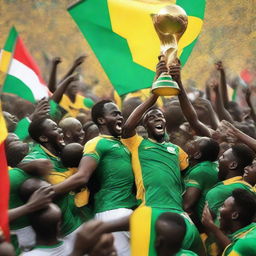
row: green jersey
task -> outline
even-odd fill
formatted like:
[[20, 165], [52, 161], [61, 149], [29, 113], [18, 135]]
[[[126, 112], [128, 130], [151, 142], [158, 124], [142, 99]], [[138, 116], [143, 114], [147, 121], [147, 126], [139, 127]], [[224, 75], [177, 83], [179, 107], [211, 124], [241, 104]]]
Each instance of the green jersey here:
[[[39, 144], [35, 144], [35, 145], [26, 157], [21, 162], [29, 162], [38, 159], [46, 159], [50, 160], [53, 165], [53, 169], [50, 174], [47, 178], [47, 181], [52, 184], [56, 184], [63, 181], [74, 173], [74, 169], [68, 169], [64, 167], [61, 161], [58, 157], [54, 155], [45, 148]], [[80, 218], [76, 214], [76, 207], [74, 203], [74, 196], [71, 192], [61, 197], [54, 201], [60, 208], [62, 212], [61, 234], [64, 236], [68, 235], [80, 226], [82, 222]]]
[[231, 240], [231, 244], [225, 248], [225, 249], [222, 255], [225, 256], [255, 256], [256, 254], [256, 248], [255, 244], [256, 238], [256, 223], [251, 223], [251, 224], [237, 231], [230, 236]]
[[[27, 179], [32, 178], [32, 176], [27, 174], [27, 173], [22, 170], [17, 168], [14, 168], [9, 170], [10, 188], [9, 208], [10, 209], [16, 208], [22, 206], [24, 203], [19, 196], [19, 190], [21, 186]], [[27, 216], [23, 216], [11, 222], [10, 225], [11, 230], [15, 230], [23, 228], [30, 225], [29, 220]]]
[[185, 250], [181, 249], [183, 250], [181, 250], [174, 256], [196, 256], [199, 255], [191, 251]]
[[182, 210], [182, 194], [184, 189], [180, 171], [188, 167], [188, 163], [187, 154], [179, 147], [169, 142], [158, 143], [149, 139], [145, 139], [140, 136], [136, 135], [127, 139], [123, 139], [123, 143], [127, 146], [132, 154], [132, 163], [137, 189], [137, 198], [142, 200], [144, 205], [155, 207], [170, 209]]
[[101, 135], [86, 143], [84, 150], [84, 156], [88, 156], [94, 158], [98, 164], [90, 180], [91, 188], [92, 188], [94, 211], [96, 213], [121, 208], [134, 208], [137, 204], [134, 192], [134, 176], [132, 170], [130, 153], [128, 149], [124, 146], [120, 140], [110, 136]]
[[190, 187], [194, 187], [200, 190], [201, 194], [200, 198], [195, 206], [196, 212], [200, 219], [202, 218], [202, 214], [205, 202], [205, 198], [207, 193], [218, 181], [218, 167], [217, 163], [208, 161], [206, 161], [198, 164], [189, 169], [184, 177], [184, 181], [186, 188]]
[[238, 188], [239, 188], [251, 191], [252, 187], [252, 186], [246, 182], [242, 180], [242, 176], [237, 176], [226, 180], [222, 182], [217, 183], [215, 187], [210, 190], [209, 191], [206, 196], [206, 200], [208, 203], [209, 208], [217, 217], [219, 208], [221, 207], [226, 199], [232, 195], [232, 191]]
[[[171, 212], [179, 214], [183, 217], [186, 225], [186, 233], [182, 245], [182, 249], [192, 251], [199, 254], [204, 252], [203, 244], [197, 229], [189, 217], [185, 212], [173, 210], [169, 211], [165, 209], [146, 207], [148, 206], [143, 206], [136, 209], [133, 213], [131, 217], [130, 223], [131, 241], [131, 256], [156, 256], [157, 254], [155, 248], [155, 240], [156, 238], [155, 225], [158, 218], [161, 214], [167, 212]], [[198, 255], [196, 254], [187, 254], [190, 255]], [[176, 255], [182, 255], [181, 253]]]

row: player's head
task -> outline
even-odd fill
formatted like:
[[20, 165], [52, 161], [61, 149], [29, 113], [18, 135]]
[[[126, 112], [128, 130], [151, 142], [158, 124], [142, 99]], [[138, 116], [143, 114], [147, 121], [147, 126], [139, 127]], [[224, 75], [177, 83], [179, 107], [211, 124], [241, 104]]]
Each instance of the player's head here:
[[148, 137], [157, 141], [161, 141], [164, 137], [165, 136], [166, 120], [163, 113], [160, 109], [156, 108], [152, 108], [145, 113], [143, 119], [143, 124], [147, 131], [148, 135]]
[[122, 130], [123, 122], [124, 120], [121, 112], [117, 106], [116, 104], [109, 100], [104, 100], [95, 104], [92, 109], [91, 113], [93, 122], [99, 127], [100, 132], [104, 134], [109, 135], [116, 137], [120, 136], [122, 134]]
[[62, 149], [65, 145], [65, 144], [62, 131], [54, 121], [48, 118], [44, 118], [42, 119], [38, 119], [34, 121], [32, 121], [29, 127], [29, 133], [32, 139], [39, 143], [40, 144], [47, 147], [49, 146], [54, 148], [54, 149], [58, 151]]
[[238, 144], [234, 145], [229, 149], [225, 151], [219, 159], [219, 170], [218, 177], [219, 175], [219, 180], [225, 180], [228, 175], [231, 174], [231, 176], [242, 176], [244, 172], [244, 168], [252, 163], [253, 160], [255, 156], [255, 153], [247, 146], [243, 144]]
[[188, 153], [189, 157], [190, 160], [198, 162], [209, 161], [213, 162], [216, 161], [219, 153], [219, 144], [214, 140], [210, 138], [206, 137], [201, 137], [199, 138], [188, 143], [187, 142], [186, 149], [187, 149], [186, 152]]
[[90, 140], [98, 136], [99, 134], [99, 129], [97, 125], [92, 121], [87, 121], [85, 124], [84, 122], [83, 129], [85, 133], [84, 140], [84, 144]]
[[220, 227], [223, 231], [228, 232], [234, 232], [234, 228], [238, 228], [239, 229], [248, 225], [254, 220], [256, 212], [256, 198], [254, 194], [253, 193], [243, 189], [237, 189], [232, 192], [232, 194], [230, 197], [226, 199], [223, 205], [220, 209]]
[[78, 167], [78, 166], [83, 155], [83, 147], [81, 144], [77, 143], [69, 143], [71, 144], [67, 144], [63, 149], [60, 156], [62, 162], [65, 167], [70, 168], [74, 167]]
[[155, 225], [156, 233], [155, 248], [158, 256], [163, 256], [167, 255], [169, 256], [176, 255], [176, 253], [180, 250], [186, 231], [186, 225], [184, 219], [180, 215], [176, 213], [167, 212], [162, 214], [161, 214], [157, 220]]
[[253, 186], [256, 184], [256, 159], [254, 159], [252, 163], [252, 164], [249, 165], [244, 168], [244, 172], [243, 179], [247, 182]]
[[82, 144], [84, 139], [84, 134], [85, 134], [81, 123], [77, 119], [72, 117], [69, 117], [64, 119], [59, 123], [59, 127], [62, 129], [64, 136], [64, 140], [66, 144], [73, 143], [78, 143]]

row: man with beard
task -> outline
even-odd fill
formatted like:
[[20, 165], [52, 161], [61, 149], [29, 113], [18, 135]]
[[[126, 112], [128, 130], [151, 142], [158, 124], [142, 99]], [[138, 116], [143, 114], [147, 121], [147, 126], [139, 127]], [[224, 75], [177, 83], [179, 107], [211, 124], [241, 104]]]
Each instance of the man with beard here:
[[[156, 216], [152, 220], [152, 226], [159, 215], [165, 212], [172, 212], [180, 214], [184, 219], [187, 226], [187, 232], [181, 248], [194, 251], [200, 255], [204, 255], [204, 249], [199, 234], [191, 220], [184, 212], [182, 208], [182, 200], [183, 186], [181, 176], [181, 171], [185, 170], [188, 166], [188, 158], [186, 153], [178, 146], [166, 141], [165, 133], [166, 121], [162, 111], [156, 108], [151, 108], [157, 100], [157, 96], [153, 95], [150, 98], [135, 109], [126, 122], [123, 129], [123, 142], [129, 149], [132, 155], [132, 162], [137, 190], [137, 198], [141, 200], [143, 205], [152, 207], [152, 215]], [[143, 138], [135, 133], [135, 129], [141, 120], [148, 134], [148, 139]], [[148, 245], [149, 256], [157, 255], [150, 242]], [[154, 236], [155, 230], [151, 230], [149, 236]], [[142, 211], [142, 207], [135, 211]], [[130, 230], [134, 233], [137, 230]]]
[[[33, 121], [29, 127], [29, 133], [31, 137], [36, 143], [35, 145], [26, 157], [22, 161], [24, 164], [33, 160], [38, 159], [49, 159], [53, 165], [53, 169], [46, 179], [49, 183], [53, 184], [57, 184], [63, 181], [63, 176], [66, 178], [73, 174], [73, 170], [70, 170], [63, 165], [60, 159], [60, 154], [65, 144], [62, 131], [55, 122], [50, 119], [45, 118]], [[68, 239], [72, 240], [78, 228], [82, 223], [80, 218], [75, 216], [76, 208], [74, 204], [74, 194], [68, 193], [55, 199], [55, 203], [60, 207], [63, 217], [61, 228], [61, 234]]]
[[208, 231], [212, 233], [216, 239], [219, 245], [224, 249], [223, 256], [251, 256], [256, 255], [255, 238], [256, 240], [256, 225], [254, 221], [256, 212], [256, 200], [255, 195], [250, 192], [243, 189], [237, 189], [232, 192], [231, 196], [226, 199], [224, 203], [220, 209], [220, 229], [215, 225], [210, 212], [207, 206], [205, 208], [203, 214], [202, 222], [208, 230]]
[[81, 123], [75, 118], [71, 117], [67, 117], [60, 122], [59, 125], [62, 130], [63, 131], [65, 144], [74, 143], [78, 143], [82, 145], [83, 145], [84, 138], [85, 134]]
[[[103, 221], [108, 221], [115, 220], [121, 217], [129, 216], [132, 212], [132, 209], [138, 205], [133, 191], [134, 187], [134, 178], [130, 161], [130, 154], [128, 150], [122, 143], [120, 139], [122, 133], [123, 119], [122, 113], [114, 103], [108, 100], [103, 100], [94, 105], [91, 112], [94, 123], [99, 127], [100, 135], [87, 142], [84, 148], [84, 154], [79, 166], [78, 172], [63, 182], [54, 187], [56, 193], [65, 193], [85, 185], [90, 181], [89, 188], [91, 192], [93, 208], [96, 218]], [[128, 232], [113, 232], [115, 241], [114, 244], [119, 255], [123, 256], [130, 255], [129, 236]]]

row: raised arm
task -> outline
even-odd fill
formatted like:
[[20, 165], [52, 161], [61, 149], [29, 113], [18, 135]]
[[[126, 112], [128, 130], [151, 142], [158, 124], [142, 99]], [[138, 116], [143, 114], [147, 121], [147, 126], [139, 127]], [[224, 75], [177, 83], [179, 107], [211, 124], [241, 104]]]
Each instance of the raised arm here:
[[224, 103], [221, 94], [220, 87], [217, 81], [214, 81], [212, 85], [214, 92], [215, 90], [216, 98], [216, 111], [218, 115], [220, 121], [222, 120], [226, 120], [232, 123], [234, 122], [232, 117], [229, 112], [228, 112], [224, 106]]
[[55, 57], [52, 61], [52, 66], [50, 72], [49, 80], [48, 83], [48, 87], [50, 91], [50, 92], [54, 93], [56, 89], [56, 77], [57, 67], [60, 62], [61, 64], [61, 58], [59, 57]]
[[188, 98], [187, 94], [182, 84], [180, 72], [181, 68], [180, 64], [176, 64], [178, 65], [171, 66], [169, 69], [169, 73], [172, 77], [178, 84], [180, 89], [180, 91], [179, 95], [178, 95], [182, 111], [187, 120], [192, 128], [196, 133], [197, 135], [211, 137], [211, 132], [209, 128], [201, 122], [199, 120], [195, 110], [193, 106]]
[[220, 72], [220, 84], [221, 92], [220, 92], [221, 94], [224, 106], [226, 109], [228, 106], [228, 101], [229, 103], [228, 95], [226, 79], [226, 76], [225, 71], [223, 66], [222, 61], [218, 61], [215, 65], [216, 65], [216, 69]]
[[57, 103], [59, 103], [69, 84], [74, 81], [78, 80], [78, 78], [77, 74], [73, 74], [69, 76], [62, 81], [59, 85], [56, 90], [51, 97], [51, 99], [55, 101]]
[[61, 80], [61, 82], [71, 75], [73, 74], [73, 73], [76, 69], [78, 67], [82, 64], [87, 56], [83, 55], [81, 56], [76, 59], [75, 60], [71, 67]]
[[251, 89], [248, 87], [246, 90], [246, 96], [245, 94], [246, 98], [246, 101], [251, 111], [251, 116], [254, 122], [256, 122], [256, 115], [253, 105], [252, 107], [251, 98]]
[[[123, 128], [123, 132], [122, 136], [123, 138], [127, 138], [131, 137], [135, 134], [135, 130], [137, 126], [138, 126], [140, 122], [142, 117], [146, 111], [147, 110], [155, 104], [158, 98], [159, 97], [153, 94], [144, 102], [137, 107], [131, 114], [125, 123]], [[166, 72], [167, 72], [167, 69], [166, 64], [164, 60], [163, 61], [160, 54], [159, 59], [159, 61], [156, 67], [156, 75], [154, 79], [155, 80], [158, 78], [161, 73]]]

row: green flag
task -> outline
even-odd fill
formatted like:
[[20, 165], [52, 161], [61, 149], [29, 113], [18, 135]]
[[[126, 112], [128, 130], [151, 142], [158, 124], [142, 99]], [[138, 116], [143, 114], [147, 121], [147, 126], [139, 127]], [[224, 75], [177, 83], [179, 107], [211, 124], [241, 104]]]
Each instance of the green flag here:
[[156, 13], [163, 7], [169, 4], [176, 4], [180, 6], [187, 12], [188, 18], [188, 28], [179, 42], [178, 56], [184, 66], [195, 44], [202, 27], [206, 0], [175, 0], [169, 1], [145, 0], [141, 1], [137, 0], [84, 0], [77, 3], [68, 9], [69, 12], [88, 42], [101, 64], [118, 94], [123, 95], [131, 92], [150, 87], [155, 74], [155, 68], [160, 50], [160, 42], [153, 25], [150, 14]]

